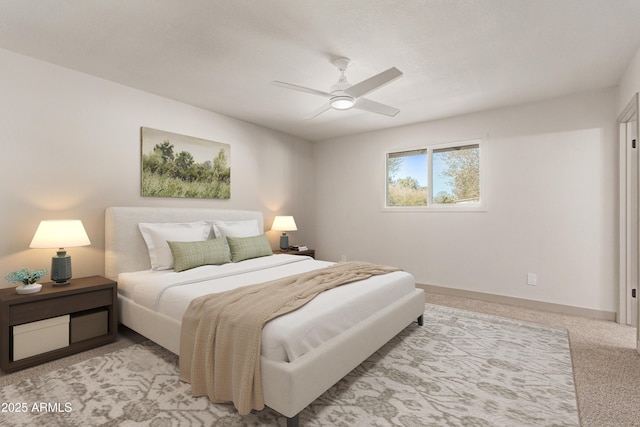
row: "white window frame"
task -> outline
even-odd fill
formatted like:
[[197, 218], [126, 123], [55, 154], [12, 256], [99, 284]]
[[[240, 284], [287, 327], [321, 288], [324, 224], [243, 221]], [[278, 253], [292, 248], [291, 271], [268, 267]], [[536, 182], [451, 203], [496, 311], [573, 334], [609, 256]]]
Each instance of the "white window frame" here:
[[[486, 212], [488, 209], [486, 184], [487, 166], [487, 158], [488, 144], [486, 139], [482, 138], [478, 138], [433, 145], [427, 145], [416, 147], [395, 149], [384, 152], [383, 161], [384, 169], [384, 184], [382, 194], [382, 212]], [[437, 150], [455, 147], [465, 147], [463, 146], [478, 145], [480, 152], [480, 202], [467, 204], [433, 204], [433, 152]], [[428, 183], [427, 206], [387, 206], [388, 177], [387, 162], [389, 154], [416, 151], [427, 150], [427, 179]]]

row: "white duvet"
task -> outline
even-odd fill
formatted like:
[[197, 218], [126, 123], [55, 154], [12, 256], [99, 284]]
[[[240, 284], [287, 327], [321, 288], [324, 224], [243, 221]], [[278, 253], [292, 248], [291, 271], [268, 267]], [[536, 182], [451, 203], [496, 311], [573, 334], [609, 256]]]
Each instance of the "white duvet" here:
[[[292, 361], [364, 319], [391, 302], [411, 292], [415, 288], [413, 275], [403, 272], [394, 272], [339, 287], [322, 293], [300, 309], [268, 322], [263, 329], [262, 342], [262, 355], [269, 359], [281, 361]], [[172, 270], [158, 271], [149, 270], [118, 274], [118, 291], [138, 304], [180, 321], [191, 300], [203, 295], [220, 292], [243, 286], [260, 283], [329, 266], [333, 263], [295, 255], [278, 254], [270, 256], [216, 266], [204, 266], [177, 273]]]

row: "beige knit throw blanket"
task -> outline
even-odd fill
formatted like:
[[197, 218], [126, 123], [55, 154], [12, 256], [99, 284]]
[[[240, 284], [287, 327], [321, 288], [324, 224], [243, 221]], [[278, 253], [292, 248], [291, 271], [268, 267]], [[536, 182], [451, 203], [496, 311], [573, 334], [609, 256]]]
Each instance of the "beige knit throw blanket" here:
[[323, 291], [348, 283], [399, 270], [400, 269], [361, 262], [343, 262], [324, 268], [255, 285], [247, 286], [221, 293], [206, 295], [192, 301], [182, 321], [180, 352], [180, 379], [191, 383], [193, 397], [206, 395], [215, 403], [233, 402], [240, 414], [246, 415], [253, 409], [260, 410], [264, 409], [260, 359], [262, 328], [266, 322], [301, 307]]

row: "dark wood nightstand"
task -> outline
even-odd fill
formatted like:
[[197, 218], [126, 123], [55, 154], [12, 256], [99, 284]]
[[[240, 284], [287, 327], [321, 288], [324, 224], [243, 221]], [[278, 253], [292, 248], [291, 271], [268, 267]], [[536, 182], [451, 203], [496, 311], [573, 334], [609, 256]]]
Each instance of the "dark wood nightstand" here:
[[[0, 369], [6, 372], [11, 372], [70, 355], [115, 341], [117, 334], [117, 283], [100, 276], [92, 276], [83, 278], [71, 279], [68, 286], [55, 286], [51, 283], [45, 283], [39, 293], [23, 295], [17, 294], [14, 288], [0, 289]], [[16, 352], [14, 337], [18, 330], [30, 331], [52, 322], [59, 323], [55, 328], [55, 332], [62, 330], [61, 338], [67, 333], [67, 342], [65, 346], [40, 353], [13, 359]], [[68, 331], [63, 331], [68, 320]], [[37, 333], [30, 332], [36, 337]]]
[[309, 256], [315, 259], [315, 250], [313, 249], [309, 249], [300, 251], [290, 250], [285, 250], [287, 251], [278, 250], [274, 251], [274, 254], [283, 254], [298, 255]]

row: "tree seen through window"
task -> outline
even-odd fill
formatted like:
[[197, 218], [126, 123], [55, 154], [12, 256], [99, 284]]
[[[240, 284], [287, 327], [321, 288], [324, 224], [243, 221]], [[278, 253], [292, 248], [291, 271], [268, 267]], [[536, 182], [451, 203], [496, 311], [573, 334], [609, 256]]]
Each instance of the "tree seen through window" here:
[[387, 170], [386, 207], [445, 205], [480, 204], [480, 143], [473, 143], [455, 144], [437, 148], [428, 148], [387, 154]]

